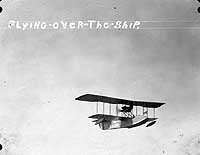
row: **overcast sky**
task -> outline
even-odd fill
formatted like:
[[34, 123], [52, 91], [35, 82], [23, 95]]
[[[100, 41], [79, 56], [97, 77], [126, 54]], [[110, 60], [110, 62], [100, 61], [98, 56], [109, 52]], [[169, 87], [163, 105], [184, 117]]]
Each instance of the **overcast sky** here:
[[[108, 21], [117, 20], [133, 20], [164, 21], [173, 20], [184, 21], [180, 27], [198, 25], [200, 16], [196, 11], [198, 3], [194, 1], [184, 0], [161, 0], [124, 1], [118, 0], [114, 1], [74, 0], [60, 0], [56, 1], [38, 0], [33, 1], [27, 0], [9, 0], [0, 2], [4, 10], [0, 15], [0, 96], [0, 141], [4, 148], [2, 152], [12, 155], [39, 155], [94, 154], [103, 155], [107, 154], [126, 155], [139, 154], [143, 155], [150, 154], [158, 155], [163, 154], [173, 155], [190, 153], [195, 155], [200, 154], [200, 133], [199, 129], [200, 111], [200, 86], [200, 55], [199, 51], [200, 37], [200, 31], [196, 29], [147, 30], [143, 29], [137, 30], [45, 30], [36, 30], [24, 31], [13, 29], [6, 29], [9, 19], [25, 21], [43, 20], [47, 21], [70, 20], [87, 20], [92, 19]], [[149, 128], [142, 126], [137, 128], [106, 131], [101, 130], [89, 120], [88, 116], [95, 113], [95, 105], [91, 103], [80, 102], [73, 100], [77, 97], [86, 93], [91, 93], [137, 100], [160, 101], [168, 103], [157, 110], [158, 123]]]

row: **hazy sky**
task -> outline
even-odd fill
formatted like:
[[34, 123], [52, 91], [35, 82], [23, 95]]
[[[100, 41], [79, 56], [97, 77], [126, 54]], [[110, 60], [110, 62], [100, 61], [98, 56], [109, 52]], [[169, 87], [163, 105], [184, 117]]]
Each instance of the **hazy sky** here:
[[[143, 155], [150, 154], [158, 155], [162, 154], [175, 155], [193, 154], [200, 155], [200, 133], [199, 129], [200, 111], [200, 86], [200, 54], [198, 50], [200, 42], [200, 33], [199, 29], [143, 30], [63, 30], [36, 30], [24, 31], [6, 28], [10, 19], [25, 21], [43, 20], [47, 21], [70, 20], [87, 20], [92, 19], [108, 21], [117, 20], [134, 20], [163, 21], [172, 20], [184, 21], [181, 26], [198, 26], [200, 16], [196, 11], [198, 5], [197, 1], [181, 0], [161, 0], [124, 1], [118, 0], [114, 1], [74, 0], [60, 0], [56, 1], [38, 0], [33, 1], [27, 0], [1, 1], [4, 10], [0, 15], [0, 107], [0, 142], [4, 148], [1, 153], [12, 155], [39, 155], [94, 154], [103, 155], [107, 154], [126, 155], [139, 154]], [[160, 101], [168, 103], [157, 110], [158, 122], [150, 128], [143, 126], [139, 128], [104, 131], [93, 125], [87, 117], [95, 112], [95, 104], [78, 102], [74, 98], [86, 93], [91, 93], [138, 100]]]

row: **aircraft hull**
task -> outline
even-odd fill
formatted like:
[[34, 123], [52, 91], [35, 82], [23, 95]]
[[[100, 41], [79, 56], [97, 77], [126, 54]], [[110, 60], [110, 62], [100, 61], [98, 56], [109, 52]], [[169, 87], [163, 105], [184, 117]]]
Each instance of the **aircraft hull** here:
[[138, 126], [146, 123], [147, 121], [148, 123], [148, 117], [143, 115], [137, 115], [139, 116], [135, 116], [134, 118], [116, 119], [109, 121], [103, 121], [100, 123], [99, 124], [100, 128], [103, 130], [119, 129], [120, 128], [130, 128]]

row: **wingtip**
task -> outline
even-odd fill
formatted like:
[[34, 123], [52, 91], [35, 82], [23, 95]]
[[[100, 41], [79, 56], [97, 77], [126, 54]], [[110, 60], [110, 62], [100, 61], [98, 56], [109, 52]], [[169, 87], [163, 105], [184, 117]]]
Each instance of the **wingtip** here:
[[76, 96], [75, 100], [80, 100], [81, 96], [77, 97]]
[[85, 95], [82, 95], [78, 97], [75, 98], [75, 100], [80, 100], [82, 97], [87, 95], [88, 94], [83, 94]]
[[161, 102], [160, 106], [159, 107], [166, 104], [167, 103]]

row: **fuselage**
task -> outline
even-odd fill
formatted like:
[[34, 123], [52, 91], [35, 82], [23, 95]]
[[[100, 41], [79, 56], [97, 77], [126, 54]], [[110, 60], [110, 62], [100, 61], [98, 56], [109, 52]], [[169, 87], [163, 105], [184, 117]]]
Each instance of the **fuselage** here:
[[138, 115], [133, 118], [127, 118], [129, 117], [122, 119], [121, 119], [117, 117], [115, 119], [108, 121], [103, 121], [100, 123], [99, 124], [100, 128], [103, 130], [117, 129], [120, 128], [130, 128], [144, 124], [148, 121], [148, 117], [143, 115]]

